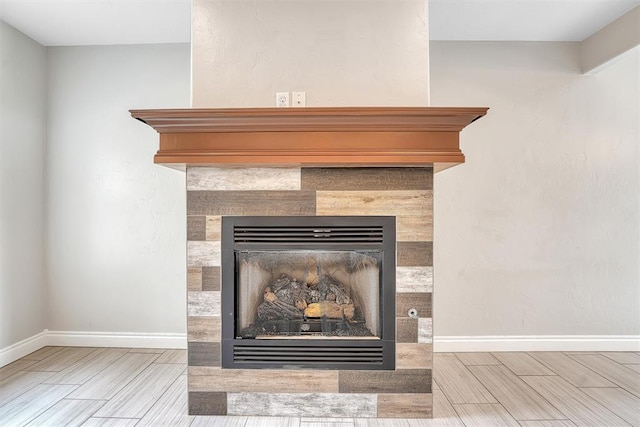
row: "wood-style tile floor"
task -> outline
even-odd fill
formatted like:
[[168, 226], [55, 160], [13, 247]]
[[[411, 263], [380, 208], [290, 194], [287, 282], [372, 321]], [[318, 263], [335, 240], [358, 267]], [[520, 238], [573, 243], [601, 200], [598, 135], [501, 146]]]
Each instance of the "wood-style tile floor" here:
[[434, 420], [408, 420], [241, 417], [195, 417], [187, 415], [187, 399], [186, 354], [184, 350], [46, 347], [0, 369], [0, 426], [157, 426], [292, 427], [366, 427], [489, 426], [557, 427], [572, 426], [640, 426], [640, 353], [552, 352], [524, 353], [436, 353], [434, 359]]

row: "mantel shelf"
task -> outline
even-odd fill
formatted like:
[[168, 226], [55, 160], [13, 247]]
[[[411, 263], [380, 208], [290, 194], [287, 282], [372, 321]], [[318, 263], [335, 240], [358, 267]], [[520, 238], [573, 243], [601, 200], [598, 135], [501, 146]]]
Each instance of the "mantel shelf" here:
[[439, 170], [464, 162], [464, 156], [459, 147], [459, 133], [463, 128], [486, 114], [488, 108], [404, 107], [345, 107], [341, 108], [279, 108], [130, 110], [132, 116], [152, 127], [160, 134], [160, 148], [154, 158], [155, 163], [180, 168], [191, 165], [227, 167], [254, 166], [268, 167], [298, 166], [349, 167], [382, 166], [432, 166]]

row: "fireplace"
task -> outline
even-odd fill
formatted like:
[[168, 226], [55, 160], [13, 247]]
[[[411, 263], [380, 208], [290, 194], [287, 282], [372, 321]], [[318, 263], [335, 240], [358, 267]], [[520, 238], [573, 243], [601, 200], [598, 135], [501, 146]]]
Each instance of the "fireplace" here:
[[349, 369], [395, 369], [395, 217], [367, 216], [224, 216], [222, 220], [222, 368]]
[[[430, 418], [432, 413], [433, 173], [464, 162], [459, 146], [459, 131], [485, 114], [487, 108], [382, 108], [334, 108], [135, 110], [131, 115], [158, 130], [161, 143], [154, 162], [186, 171], [187, 227], [187, 318], [189, 414], [194, 415], [415, 418]], [[363, 220], [388, 216], [395, 229], [395, 257], [387, 247], [325, 245], [324, 238], [338, 236], [339, 227], [380, 226]], [[247, 239], [249, 232], [236, 236], [235, 228], [255, 226], [254, 217], [270, 218], [270, 225], [298, 231], [303, 225], [315, 243], [297, 241], [279, 248], [264, 245], [275, 243]], [[355, 347], [365, 360], [341, 359]], [[378, 292], [366, 293], [361, 283], [373, 284], [378, 276]], [[269, 305], [277, 298], [285, 300], [285, 314]], [[247, 302], [238, 309], [235, 292], [247, 294]], [[326, 276], [321, 290], [313, 275]], [[326, 360], [326, 348], [340, 360]], [[389, 357], [379, 351], [392, 344]], [[332, 216], [332, 224], [321, 222]], [[327, 266], [338, 273], [327, 274]], [[306, 360], [295, 359], [300, 352]]]

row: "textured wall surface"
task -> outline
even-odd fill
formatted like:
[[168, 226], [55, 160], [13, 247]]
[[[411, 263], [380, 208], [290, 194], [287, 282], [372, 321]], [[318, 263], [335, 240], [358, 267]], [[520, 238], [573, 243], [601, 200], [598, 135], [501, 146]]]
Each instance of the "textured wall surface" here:
[[566, 43], [478, 43], [438, 42], [431, 45], [432, 100], [434, 105], [491, 106], [487, 116], [462, 132], [461, 141], [468, 163], [435, 175], [435, 286], [438, 296], [435, 313], [437, 336], [508, 335], [640, 335], [640, 151], [640, 70], [638, 53], [626, 57], [596, 75], [580, 75], [579, 44]]
[[189, 106], [189, 45], [147, 45], [137, 46], [50, 48], [48, 52], [48, 157], [47, 161], [48, 199], [48, 270], [49, 330], [65, 331], [165, 333], [184, 333], [186, 329], [184, 317], [186, 280], [184, 266], [185, 241], [184, 173], [152, 164], [152, 159], [157, 147], [158, 136], [155, 131], [131, 118], [127, 110], [138, 108], [173, 108]]
[[0, 240], [0, 350], [43, 331], [46, 327], [46, 297], [44, 259], [45, 188], [44, 167], [45, 160], [46, 78], [46, 53], [42, 46], [6, 24], [0, 20]]
[[[359, 168], [225, 169], [196, 167], [187, 169], [188, 317], [189, 410], [191, 414], [214, 415], [218, 414], [341, 417], [422, 418], [431, 416], [432, 312], [433, 243], [432, 239], [433, 173], [432, 168]], [[396, 371], [298, 370], [237, 370], [221, 369], [220, 264], [220, 222], [223, 215], [335, 215], [392, 215], [397, 217], [396, 334]], [[418, 318], [409, 318], [408, 311], [411, 307], [418, 310]]]
[[424, 106], [428, 104], [428, 54], [427, 1], [423, 0], [290, 1], [247, 1], [195, 0], [192, 33], [193, 54], [192, 65], [194, 107], [270, 107], [275, 105], [275, 92], [306, 91], [307, 106], [390, 105], [407, 105]]

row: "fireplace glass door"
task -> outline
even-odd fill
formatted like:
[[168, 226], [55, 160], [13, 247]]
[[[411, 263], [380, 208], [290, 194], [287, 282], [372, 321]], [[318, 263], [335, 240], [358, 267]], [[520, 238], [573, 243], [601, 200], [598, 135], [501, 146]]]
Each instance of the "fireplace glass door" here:
[[222, 216], [222, 368], [354, 369], [393, 369], [395, 364], [395, 217], [376, 216], [337, 217], [321, 216], [264, 217]]
[[310, 338], [329, 337], [337, 339], [381, 339], [380, 303], [382, 251], [352, 250], [280, 250], [274, 251], [252, 250], [236, 252], [237, 288], [236, 336], [243, 339]]

